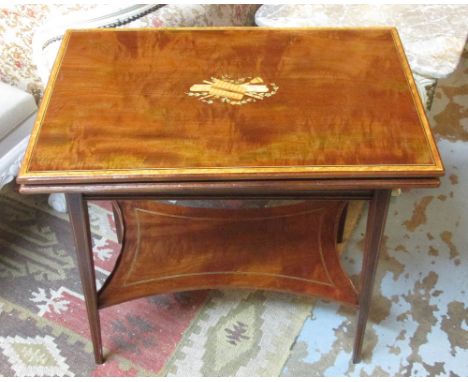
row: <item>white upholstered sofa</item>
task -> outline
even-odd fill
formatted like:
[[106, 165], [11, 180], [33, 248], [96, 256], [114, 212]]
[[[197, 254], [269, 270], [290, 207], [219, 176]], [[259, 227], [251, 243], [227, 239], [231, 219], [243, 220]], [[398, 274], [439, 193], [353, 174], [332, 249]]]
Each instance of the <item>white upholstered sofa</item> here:
[[37, 107], [34, 99], [32, 95], [21, 90], [0, 82], [0, 188], [13, 180], [17, 173], [28, 142], [29, 135], [35, 119]]

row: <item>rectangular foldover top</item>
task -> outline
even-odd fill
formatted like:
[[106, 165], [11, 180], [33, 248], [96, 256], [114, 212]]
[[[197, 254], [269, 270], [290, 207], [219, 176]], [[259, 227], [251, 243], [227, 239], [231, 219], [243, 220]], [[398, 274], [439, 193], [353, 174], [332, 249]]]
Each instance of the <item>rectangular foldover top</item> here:
[[89, 30], [67, 32], [62, 43], [19, 176], [19, 182], [26, 184], [45, 184], [152, 181], [293, 178], [395, 177], [433, 177], [443, 174], [443, 167], [396, 31], [390, 28], [352, 29], [326, 29], [200, 28], [190, 29]]

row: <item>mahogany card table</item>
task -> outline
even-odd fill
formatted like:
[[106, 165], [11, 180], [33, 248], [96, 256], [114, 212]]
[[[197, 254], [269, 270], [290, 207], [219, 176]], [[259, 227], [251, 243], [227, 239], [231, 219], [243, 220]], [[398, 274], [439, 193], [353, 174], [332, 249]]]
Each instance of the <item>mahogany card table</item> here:
[[[223, 288], [255, 288], [318, 296], [354, 306], [358, 309], [353, 360], [359, 362], [385, 221], [392, 189], [438, 186], [444, 169], [396, 29], [390, 28], [341, 29], [183, 28], [120, 30], [67, 30], [53, 69], [18, 179], [21, 193], [65, 193], [75, 240], [78, 263], [97, 364], [104, 361], [100, 330], [99, 309], [149, 295], [189, 290]], [[99, 292], [96, 288], [87, 202], [93, 200], [107, 200], [113, 203], [121, 251], [114, 269]], [[361, 279], [355, 286], [341, 266], [336, 250], [346, 216], [346, 205], [351, 200], [369, 200]], [[160, 202], [173, 199], [288, 199], [300, 202], [275, 207], [231, 209], [190, 207]]]

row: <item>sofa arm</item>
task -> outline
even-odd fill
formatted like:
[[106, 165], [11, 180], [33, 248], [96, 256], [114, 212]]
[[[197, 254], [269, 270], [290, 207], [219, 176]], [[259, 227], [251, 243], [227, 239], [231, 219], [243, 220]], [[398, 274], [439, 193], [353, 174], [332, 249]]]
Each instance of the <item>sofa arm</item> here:
[[28, 138], [35, 119], [37, 107], [32, 95], [16, 88], [0, 83], [0, 188], [12, 180], [16, 176], [28, 142]]

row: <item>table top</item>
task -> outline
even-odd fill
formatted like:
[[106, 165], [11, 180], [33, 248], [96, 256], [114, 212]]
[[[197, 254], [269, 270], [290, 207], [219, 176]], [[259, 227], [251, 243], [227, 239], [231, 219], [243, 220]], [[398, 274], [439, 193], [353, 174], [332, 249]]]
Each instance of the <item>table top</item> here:
[[443, 175], [444, 169], [396, 30], [392, 28], [311, 28], [289, 29], [249, 28], [172, 28], [167, 29], [103, 30], [71, 30], [66, 33], [48, 85], [17, 181], [24, 185], [84, 184], [206, 180], [229, 180], [389, 178], [433, 178]]

